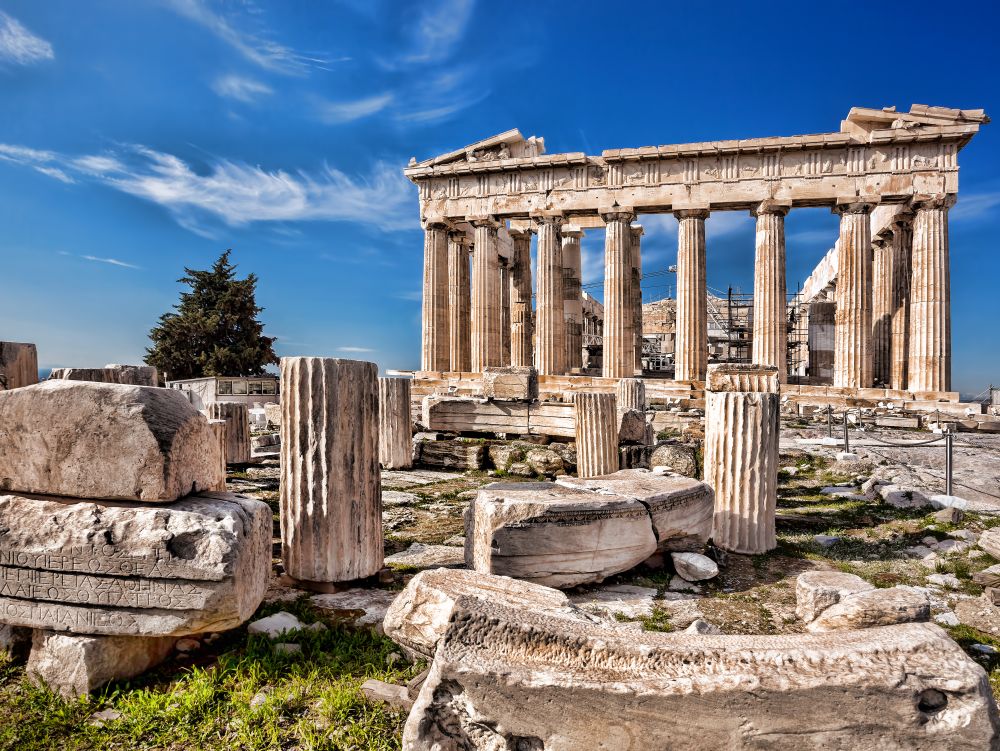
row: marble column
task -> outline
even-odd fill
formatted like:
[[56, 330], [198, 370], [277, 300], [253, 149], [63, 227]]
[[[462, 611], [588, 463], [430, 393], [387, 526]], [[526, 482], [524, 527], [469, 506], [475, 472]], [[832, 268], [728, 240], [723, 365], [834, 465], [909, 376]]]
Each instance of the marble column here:
[[642, 334], [643, 329], [642, 312], [642, 293], [641, 284], [642, 272], [641, 249], [641, 238], [644, 232], [642, 225], [630, 225], [631, 237], [632, 270], [631, 295], [632, 321], [634, 342], [634, 369], [636, 374], [642, 374], [642, 345], [643, 341]]
[[226, 464], [247, 464], [251, 458], [251, 435], [248, 405], [244, 403], [232, 402], [215, 402], [207, 405], [206, 416], [211, 420], [224, 420], [226, 424]]
[[872, 387], [872, 256], [870, 220], [871, 203], [854, 202], [840, 204], [833, 210], [840, 215], [840, 232], [838, 242], [838, 272], [835, 296], [836, 312], [834, 371], [834, 386], [858, 389]]
[[708, 353], [705, 218], [710, 214], [707, 209], [674, 211], [679, 221], [678, 239], [677, 286], [675, 365], [675, 381], [701, 381], [705, 379]]
[[764, 553], [776, 547], [775, 518], [776, 508], [780, 404], [777, 368], [770, 366], [722, 364], [708, 367], [706, 383], [706, 423], [704, 449], [705, 480], [715, 491], [715, 510], [712, 535], [714, 543], [723, 549], [742, 554]]
[[836, 304], [830, 300], [818, 299], [809, 304], [808, 345], [809, 381], [814, 384], [832, 384], [834, 372], [835, 330], [835, 318]]
[[634, 373], [634, 331], [632, 301], [632, 264], [631, 222], [636, 218], [631, 208], [616, 207], [600, 212], [606, 224], [605, 253], [603, 351], [602, 376], [609, 378], [633, 377]]
[[581, 246], [582, 230], [573, 225], [564, 225], [561, 230], [562, 241], [564, 294], [565, 340], [566, 344], [565, 367], [566, 373], [583, 367], [582, 343], [583, 339], [583, 312], [581, 279], [582, 273]]
[[462, 232], [453, 232], [448, 235], [450, 365], [450, 371], [466, 372], [471, 370], [471, 302], [468, 237]]
[[893, 262], [893, 244], [891, 232], [881, 234], [872, 241], [873, 251], [872, 271], [873, 285], [872, 325], [873, 385], [887, 387], [891, 380], [891, 337]]
[[212, 431], [217, 443], [221, 467], [218, 475], [219, 481], [213, 489], [220, 492], [226, 492], [227, 460], [226, 462], [228, 450], [226, 433], [227, 423], [226, 419], [212, 419], [208, 419], [209, 426]]
[[639, 378], [623, 378], [618, 381], [616, 388], [616, 396], [618, 409], [636, 410], [636, 411], [645, 412], [647, 407], [645, 381]]
[[447, 371], [450, 366], [449, 295], [447, 228], [443, 223], [428, 221], [425, 227], [422, 311], [422, 350], [421, 369], [425, 371]]
[[594, 477], [618, 472], [619, 464], [618, 439], [618, 419], [615, 393], [575, 393], [574, 398], [576, 421], [577, 473], [579, 478]]
[[512, 329], [510, 283], [510, 264], [507, 258], [499, 256], [499, 290], [501, 298], [500, 307], [501, 355], [502, 360], [501, 365], [507, 366], [511, 364], [512, 338], [511, 340]]
[[896, 217], [892, 234], [892, 272], [890, 385], [892, 389], [904, 390], [908, 388], [908, 370], [912, 234], [912, 225], [913, 215], [908, 212]]
[[281, 437], [280, 520], [283, 562], [286, 574], [306, 587], [322, 590], [324, 585], [361, 579], [377, 573], [383, 564], [382, 510], [379, 460], [377, 367], [374, 363], [318, 357], [287, 357], [281, 359]]
[[498, 223], [490, 217], [478, 217], [469, 219], [475, 229], [471, 286], [471, 371], [482, 372], [485, 367], [500, 366], [502, 357], [501, 322], [498, 261]]
[[379, 419], [379, 462], [384, 469], [411, 469], [413, 462], [413, 422], [411, 408], [411, 382], [410, 378], [382, 377], [378, 379]]
[[787, 345], [786, 253], [784, 219], [789, 207], [765, 200], [750, 213], [756, 218], [755, 260], [753, 308], [752, 362], [758, 365], [775, 366], [778, 370], [779, 382], [787, 382]]
[[533, 367], [533, 323], [530, 245], [532, 230], [512, 230], [513, 256], [510, 273], [511, 327], [511, 365], [521, 367]]
[[911, 271], [908, 376], [908, 390], [913, 391], [951, 391], [950, 261], [949, 256], [948, 211], [955, 201], [955, 195], [942, 195], [914, 202], [915, 215], [913, 222]]
[[538, 227], [537, 282], [537, 315], [535, 364], [539, 375], [560, 375], [565, 373], [565, 335], [562, 245], [560, 234], [563, 217], [556, 214], [543, 214], [534, 217]]

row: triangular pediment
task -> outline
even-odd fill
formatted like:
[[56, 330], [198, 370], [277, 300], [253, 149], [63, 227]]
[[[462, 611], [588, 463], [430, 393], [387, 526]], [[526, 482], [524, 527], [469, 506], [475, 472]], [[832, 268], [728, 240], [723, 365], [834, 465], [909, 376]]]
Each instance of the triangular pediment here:
[[460, 162], [471, 163], [479, 161], [492, 161], [530, 157], [544, 154], [544, 139], [533, 136], [527, 139], [515, 128], [476, 142], [465, 147], [421, 162], [411, 162], [410, 167], [433, 167]]

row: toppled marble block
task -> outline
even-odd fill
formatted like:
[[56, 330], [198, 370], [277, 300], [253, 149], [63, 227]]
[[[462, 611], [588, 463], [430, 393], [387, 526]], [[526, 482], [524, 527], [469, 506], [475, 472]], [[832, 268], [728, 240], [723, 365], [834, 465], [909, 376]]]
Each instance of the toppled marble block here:
[[139, 675], [160, 663], [170, 654], [178, 639], [171, 637], [102, 636], [74, 635], [36, 629], [33, 634], [26, 672], [29, 677], [68, 699], [87, 694], [113, 680], [123, 680]]
[[20, 343], [0, 341], [0, 391], [14, 389], [38, 383], [38, 373], [37, 350], [35, 345], [31, 343]]
[[537, 371], [534, 367], [511, 366], [503, 367], [486, 367], [482, 373], [483, 393], [484, 398], [495, 400], [526, 401], [537, 399], [538, 393]]
[[995, 748], [1000, 741], [1000, 723], [984, 670], [938, 627], [931, 624], [909, 624], [855, 632], [782, 636], [720, 636], [642, 632], [579, 622], [549, 612], [512, 607], [480, 598], [464, 597], [451, 606], [451, 620], [404, 729], [402, 746], [410, 751], [513, 749], [580, 751], [603, 749], [714, 751], [721, 749], [913, 749], [921, 751]]
[[150, 366], [126, 365], [119, 364], [109, 364], [102, 368], [56, 368], [50, 371], [49, 380], [69, 380], [155, 387], [159, 385], [157, 368]]
[[221, 492], [189, 497], [169, 505], [140, 506], [38, 498], [9, 494], [0, 496], [0, 622], [16, 626], [93, 635], [178, 636], [234, 628], [250, 617], [262, 600], [270, 571], [272, 519], [271, 509], [261, 501]]
[[702, 554], [691, 552], [673, 552], [671, 558], [676, 572], [684, 581], [695, 582], [711, 579], [718, 575], [719, 569], [715, 561]]
[[432, 658], [448, 626], [455, 603], [462, 597], [476, 597], [531, 611], [557, 611], [566, 614], [566, 618], [581, 618], [589, 622], [596, 622], [575, 609], [563, 593], [555, 589], [501, 576], [496, 576], [465, 570], [438, 569], [419, 572], [390, 605], [383, 621], [384, 633], [415, 658], [419, 657]]
[[461, 440], [421, 441], [414, 440], [414, 462], [428, 467], [463, 471], [480, 469], [485, 466], [486, 448], [482, 443]]
[[651, 518], [659, 552], [701, 550], [711, 534], [714, 509], [714, 492], [707, 484], [690, 478], [660, 475], [644, 469], [626, 469], [612, 474], [583, 479], [568, 477], [558, 478], [557, 484], [599, 493], [609, 493], [633, 499], [645, 506]]
[[412, 543], [408, 549], [385, 557], [385, 565], [424, 569], [431, 568], [464, 566], [464, 552], [462, 548], [448, 545], [440, 545], [417, 543]]
[[806, 626], [808, 630], [815, 633], [832, 631], [864, 629], [909, 622], [921, 622], [930, 620], [930, 605], [927, 593], [921, 589], [903, 586], [884, 589], [871, 589], [842, 596], [838, 602], [825, 609]]
[[994, 558], [1000, 560], [1000, 526], [983, 531], [977, 542], [978, 546], [989, 554]]
[[638, 410], [618, 409], [617, 413], [618, 425], [618, 440], [620, 444], [638, 444], [645, 445], [647, 441], [646, 419], [644, 413]]
[[874, 589], [874, 586], [854, 574], [836, 571], [808, 571], [798, 576], [796, 582], [796, 615], [807, 624], [829, 607], [836, 604], [845, 596]]
[[81, 498], [127, 500], [167, 503], [194, 492], [215, 489], [223, 480], [217, 438], [205, 419], [178, 390], [60, 380], [50, 381], [0, 394], [0, 490]]
[[635, 499], [610, 493], [598, 493], [551, 483], [495, 483], [482, 488], [466, 513], [466, 563], [477, 571], [512, 577], [554, 587], [568, 587], [600, 581], [613, 574], [630, 569], [650, 556], [656, 549], [656, 542], [647, 508]]

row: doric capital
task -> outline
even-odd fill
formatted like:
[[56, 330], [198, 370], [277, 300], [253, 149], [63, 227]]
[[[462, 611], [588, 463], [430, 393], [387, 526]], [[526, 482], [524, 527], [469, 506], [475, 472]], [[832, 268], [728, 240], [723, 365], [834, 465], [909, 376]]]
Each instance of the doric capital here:
[[873, 248], [878, 249], [885, 249], [891, 241], [891, 231], [888, 236], [888, 237], [880, 233], [878, 236], [872, 239], [872, 244]]
[[530, 241], [531, 236], [537, 231], [532, 227], [524, 227], [522, 228], [512, 228], [508, 231], [511, 237], [514, 241], [522, 241], [526, 240]]
[[539, 211], [530, 214], [530, 219], [538, 225], [543, 225], [547, 224], [554, 225], [558, 230], [566, 220], [564, 213], [557, 211]]
[[681, 209], [676, 209], [672, 212], [677, 219], [699, 219], [704, 220], [708, 218], [710, 211], [708, 208], [685, 208]]
[[772, 199], [768, 199], [761, 202], [755, 207], [750, 210], [751, 216], [758, 217], [756, 216], [770, 214], [783, 216], [787, 214], [791, 207], [791, 202]]
[[849, 214], [870, 214], [871, 212], [879, 202], [878, 197], [867, 196], [863, 197], [859, 196], [850, 196], [846, 197], [838, 197], [836, 205], [832, 208], [832, 212], [840, 215]]
[[459, 230], [453, 230], [448, 233], [448, 239], [451, 243], [464, 246], [468, 246], [471, 242], [466, 232]]
[[600, 208], [598, 212], [602, 219], [605, 223], [618, 222], [625, 222], [629, 224], [635, 219], [635, 213], [633, 207], [629, 206], [621, 206], [615, 205], [610, 207]]
[[495, 232], [499, 229], [500, 225], [495, 216], [488, 215], [484, 216], [479, 216], [467, 217], [466, 219], [474, 228], [487, 228]]
[[955, 205], [957, 198], [956, 194], [937, 194], [935, 195], [918, 195], [914, 197], [911, 203], [912, 208], [916, 211], [938, 209], [948, 209]]
[[580, 226], [573, 224], [564, 224], [561, 229], [561, 235], [564, 240], [579, 241], [582, 237], [584, 233]]
[[635, 240], [642, 237], [644, 233], [644, 226], [637, 224], [631, 224], [630, 229], [633, 240]]

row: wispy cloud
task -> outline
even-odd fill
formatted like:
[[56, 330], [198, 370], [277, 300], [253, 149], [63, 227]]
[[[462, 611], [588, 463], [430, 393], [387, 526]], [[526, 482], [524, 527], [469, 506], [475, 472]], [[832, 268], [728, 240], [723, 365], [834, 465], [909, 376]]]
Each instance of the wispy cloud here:
[[398, 299], [409, 301], [419, 302], [423, 299], [421, 291], [415, 291], [406, 291], [394, 294], [394, 297]]
[[960, 194], [957, 203], [949, 212], [949, 218], [954, 221], [959, 221], [976, 219], [991, 213], [1000, 206], [1000, 191], [978, 193]]
[[435, 75], [422, 77], [419, 83], [409, 88], [396, 107], [393, 117], [399, 124], [434, 124], [447, 120], [456, 114], [485, 100], [492, 92], [485, 82], [488, 77], [475, 66], [455, 66], [447, 71]]
[[338, 124], [350, 122], [370, 116], [383, 110], [394, 101], [395, 95], [390, 92], [380, 94], [352, 101], [342, 102], [323, 101], [318, 104], [319, 119], [328, 124]]
[[88, 255], [79, 256], [85, 260], [107, 264], [130, 269], [141, 269], [139, 266], [113, 258], [105, 258]]
[[212, 84], [213, 90], [220, 96], [240, 101], [246, 103], [253, 103], [263, 97], [271, 95], [274, 91], [271, 87], [257, 80], [233, 74], [219, 76]]
[[54, 52], [51, 44], [30, 31], [14, 18], [0, 10], [0, 63], [13, 63], [19, 65], [28, 65], [37, 63], [42, 61], [54, 59]]
[[267, 37], [267, 32], [255, 33], [238, 29], [231, 19], [210, 9], [203, 0], [166, 0], [166, 4], [178, 14], [200, 25], [231, 47], [249, 61], [268, 71], [285, 74], [304, 74], [311, 68], [324, 68], [334, 61], [327, 56], [300, 52]]
[[313, 172], [272, 170], [232, 160], [217, 160], [199, 172], [178, 156], [141, 146], [129, 146], [116, 155], [102, 154], [75, 157], [13, 145], [0, 144], [0, 159], [21, 164], [48, 174], [56, 170], [68, 178], [85, 178], [165, 207], [183, 227], [204, 235], [213, 236], [212, 220], [231, 226], [243, 226], [257, 222], [322, 221], [345, 221], [372, 225], [386, 231], [416, 228], [416, 218], [411, 187], [394, 164], [376, 163], [368, 177], [353, 177], [329, 165]]
[[376, 351], [374, 349], [356, 346], [340, 346], [342, 347], [337, 347], [337, 351], [341, 352], [350, 353], [371, 353]]
[[430, 2], [425, 3], [413, 31], [412, 48], [400, 58], [402, 63], [406, 64], [439, 62], [450, 57], [461, 40], [471, 19], [475, 4], [473, 0], [440, 0], [436, 3]]

